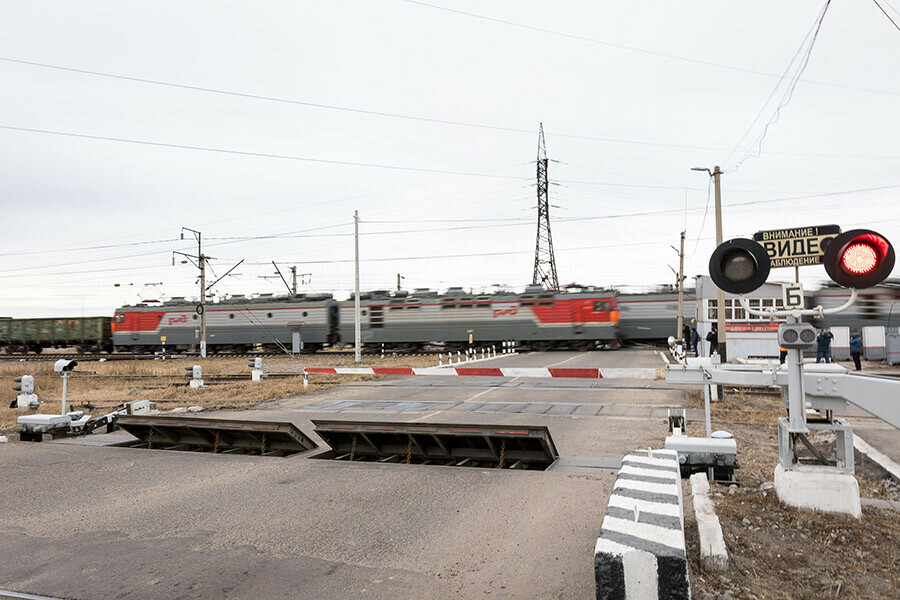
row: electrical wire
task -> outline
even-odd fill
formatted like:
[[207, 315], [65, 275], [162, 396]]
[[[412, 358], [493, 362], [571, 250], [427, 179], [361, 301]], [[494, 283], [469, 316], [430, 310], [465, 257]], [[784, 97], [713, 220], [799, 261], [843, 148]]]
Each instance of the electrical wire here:
[[[302, 106], [312, 108], [339, 111], [366, 115], [422, 122], [522, 134], [535, 135], [536, 130], [405, 114], [305, 101], [273, 96], [255, 94], [165, 81], [64, 66], [0, 56], [0, 61], [62, 71], [115, 79], [133, 82], [250, 99]], [[564, 138], [665, 148], [717, 151], [727, 151], [727, 148], [678, 144], [567, 133], [548, 133], [548, 137]], [[866, 159], [891, 158], [900, 158], [900, 156], [787, 152], [768, 151], [767, 154], [790, 156], [798, 156], [845, 159], [850, 158]], [[899, 96], [900, 92], [869, 90], [862, 88], [850, 88]]]
[[0, 253], [0, 256], [16, 256], [66, 252], [85, 251], [135, 246], [175, 242], [182, 241], [178, 238], [166, 239], [145, 241], [116, 244], [112, 244], [84, 247], [64, 248], [4, 253]]
[[879, 3], [878, 0], [872, 0], [875, 4], [888, 19], [894, 26], [896, 28], [900, 31], [900, 26], [884, 9]]
[[[725, 69], [773, 78], [779, 78], [777, 74], [696, 59], [614, 43], [592, 38], [566, 33], [505, 20], [415, 0], [402, 0], [408, 3], [488, 21], [547, 34], [615, 48], [688, 63]], [[891, 95], [900, 95], [900, 92], [864, 88], [814, 80], [803, 80], [807, 83], [824, 86]]]
[[[702, 235], [707, 217], [710, 204], [712, 184], [713, 178], [710, 176], [707, 191], [707, 197], [703, 216], [699, 230], [697, 240], [694, 248], [691, 254], [687, 258], [692, 258], [696, 252], [699, 245], [700, 237]], [[687, 212], [687, 208], [685, 208], [685, 215]]]
[[216, 153], [257, 157], [346, 166], [351, 166], [426, 173], [448, 174], [452, 175], [495, 178], [525, 180], [529, 178], [472, 172], [422, 168], [393, 165], [324, 159], [307, 157], [246, 151], [200, 146], [158, 142], [127, 138], [93, 135], [70, 132], [21, 127], [0, 124], [0, 129], [41, 134], [141, 145]]
[[[816, 22], [814, 32], [798, 68], [769, 120], [764, 127], [762, 132], [750, 148], [728, 171], [735, 171], [739, 169], [743, 162], [750, 158], [758, 158], [762, 153], [762, 145], [770, 127], [779, 120], [781, 111], [791, 100], [800, 80], [801, 76], [808, 64], [826, 14], [832, 0], [827, 0]], [[721, 164], [726, 164], [727, 160]]]

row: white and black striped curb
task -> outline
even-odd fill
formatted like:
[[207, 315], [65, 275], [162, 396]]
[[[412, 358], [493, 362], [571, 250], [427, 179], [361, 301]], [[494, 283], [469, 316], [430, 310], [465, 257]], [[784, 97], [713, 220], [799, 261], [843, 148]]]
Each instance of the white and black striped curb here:
[[594, 562], [597, 600], [689, 600], [690, 594], [684, 536], [683, 505], [679, 464], [677, 452], [672, 450], [643, 450], [625, 455], [613, 490], [595, 549]]

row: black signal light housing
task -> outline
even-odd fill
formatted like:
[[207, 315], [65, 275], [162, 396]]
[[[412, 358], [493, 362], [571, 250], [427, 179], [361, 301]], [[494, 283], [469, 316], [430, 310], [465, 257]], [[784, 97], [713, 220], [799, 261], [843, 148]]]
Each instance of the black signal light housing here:
[[882, 234], [866, 229], [855, 229], [843, 233], [831, 240], [824, 252], [823, 263], [830, 278], [841, 286], [859, 289], [872, 287], [882, 282], [890, 275], [895, 263], [895, 252], [891, 244]]
[[758, 243], [749, 239], [737, 238], [725, 242], [716, 248], [710, 259], [709, 266], [709, 274], [717, 286], [724, 291], [735, 294], [744, 294], [758, 289], [767, 279], [770, 273], [771, 265], [769, 257], [765, 249]]

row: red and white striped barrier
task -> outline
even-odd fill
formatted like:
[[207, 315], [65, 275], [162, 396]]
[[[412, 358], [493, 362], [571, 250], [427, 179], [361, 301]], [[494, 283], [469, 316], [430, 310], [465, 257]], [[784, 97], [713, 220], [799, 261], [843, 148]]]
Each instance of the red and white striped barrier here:
[[556, 368], [550, 367], [546, 368], [524, 367], [517, 368], [505, 367], [440, 367], [418, 368], [378, 368], [307, 367], [303, 370], [305, 374], [383, 375], [467, 376], [546, 378], [574, 378], [597, 379], [622, 378], [631, 379], [660, 379], [657, 368]]

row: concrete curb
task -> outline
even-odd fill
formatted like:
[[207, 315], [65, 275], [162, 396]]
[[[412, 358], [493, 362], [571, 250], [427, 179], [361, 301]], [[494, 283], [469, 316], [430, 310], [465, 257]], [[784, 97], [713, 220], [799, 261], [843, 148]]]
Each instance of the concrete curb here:
[[888, 472], [895, 480], [900, 481], [900, 465], [884, 454], [874, 448], [854, 432], [853, 439], [854, 448], [865, 455]]
[[679, 465], [677, 452], [670, 450], [633, 451], [624, 456], [595, 548], [594, 561], [597, 600], [686, 600], [690, 598], [690, 591], [684, 537], [683, 503]]
[[701, 563], [706, 570], [720, 572], [726, 571], [728, 566], [728, 555], [720, 522], [715, 512], [714, 504], [709, 495], [710, 486], [705, 473], [695, 473], [690, 478], [694, 510], [698, 528]]

